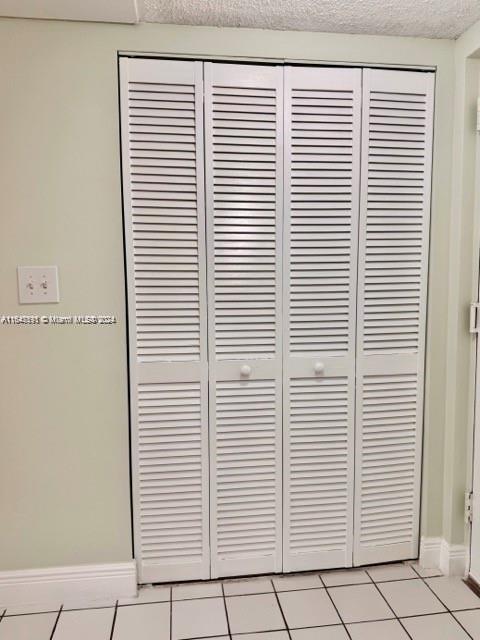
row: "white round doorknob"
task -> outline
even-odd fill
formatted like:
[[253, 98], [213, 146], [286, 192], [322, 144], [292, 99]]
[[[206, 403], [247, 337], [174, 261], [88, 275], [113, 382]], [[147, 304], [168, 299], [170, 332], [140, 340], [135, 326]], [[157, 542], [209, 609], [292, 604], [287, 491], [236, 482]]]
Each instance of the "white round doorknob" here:
[[320, 362], [316, 362], [314, 365], [314, 372], [317, 374], [323, 374], [325, 369], [324, 363]]
[[250, 376], [252, 369], [251, 371], [251, 366], [250, 366], [246, 364], [241, 366], [240, 371], [241, 375], [246, 377]]

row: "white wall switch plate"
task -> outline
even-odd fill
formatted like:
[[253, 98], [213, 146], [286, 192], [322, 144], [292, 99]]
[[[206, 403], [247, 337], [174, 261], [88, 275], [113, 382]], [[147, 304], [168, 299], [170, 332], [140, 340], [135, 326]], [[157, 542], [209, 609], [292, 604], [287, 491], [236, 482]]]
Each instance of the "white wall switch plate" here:
[[51, 303], [59, 303], [58, 271], [57, 266], [17, 266], [19, 301], [20, 304]]

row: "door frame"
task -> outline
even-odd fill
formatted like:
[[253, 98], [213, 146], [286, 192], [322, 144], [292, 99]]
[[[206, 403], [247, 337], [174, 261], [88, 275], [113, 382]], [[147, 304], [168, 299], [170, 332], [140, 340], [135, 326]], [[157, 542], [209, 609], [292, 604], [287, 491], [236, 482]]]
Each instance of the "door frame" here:
[[[179, 54], [151, 52], [117, 51], [117, 60], [119, 69], [122, 60], [126, 58], [138, 58], [198, 62], [237, 63], [272, 66], [277, 65], [300, 65], [306, 67], [336, 67], [368, 69], [381, 69], [433, 72], [436, 78], [437, 67], [431, 65], [391, 64], [356, 62], [346, 62], [327, 60], [307, 60], [277, 57], [267, 58], [213, 55]], [[135, 403], [131, 396], [131, 389], [133, 373], [131, 363], [131, 342], [128, 338], [129, 333], [128, 322], [130, 311], [130, 306], [134, 297], [132, 293], [127, 268], [129, 247], [124, 225], [123, 231], [125, 267], [126, 296], [125, 300], [127, 323], [127, 377], [129, 405], [130, 465], [131, 514], [133, 554], [138, 568], [141, 559], [137, 554], [140, 535], [136, 531], [134, 514], [136, 495], [132, 490], [133, 482], [132, 476], [135, 471], [135, 447], [132, 436], [134, 432], [134, 409]], [[124, 188], [124, 181], [128, 166], [121, 154], [122, 145], [120, 145], [120, 164], [122, 176], [122, 191]], [[421, 451], [422, 450], [420, 475], [423, 476], [424, 461], [423, 456], [425, 431], [424, 430], [424, 420], [422, 419]], [[420, 503], [419, 508], [421, 513], [423, 503], [424, 487], [421, 479], [420, 484]], [[122, 213], [125, 221], [125, 202], [122, 196]], [[120, 128], [120, 142], [125, 130], [125, 126]], [[427, 289], [430, 282], [429, 270], [427, 267]], [[119, 121], [123, 119], [119, 101]], [[430, 240], [428, 246], [428, 266], [430, 259]], [[428, 322], [425, 331], [425, 339], [428, 340]], [[121, 88], [120, 75], [118, 79], [119, 95]], [[421, 527], [420, 525], [418, 545], [420, 545]], [[426, 402], [424, 398], [423, 403], [422, 418]], [[432, 151], [432, 162], [434, 158], [434, 145]], [[429, 215], [429, 228], [432, 221]], [[436, 99], [436, 92], [434, 91], [434, 103]], [[428, 317], [428, 299], [426, 313]], [[425, 382], [425, 376], [422, 384], [424, 388]]]
[[[466, 571], [467, 575], [480, 585], [480, 449], [480, 333], [471, 333], [472, 341], [472, 347], [470, 373], [470, 380], [472, 399], [469, 410], [471, 414], [469, 422], [472, 426], [471, 438], [468, 439], [471, 444], [471, 457], [469, 461], [471, 468], [467, 471], [470, 477], [466, 487], [466, 492], [471, 494], [471, 510], [470, 526], [467, 526], [467, 537], [466, 544], [467, 548]], [[474, 179], [475, 187], [473, 212], [474, 224], [474, 260], [473, 291], [472, 300], [480, 301], [480, 222], [476, 222], [480, 220], [480, 141], [479, 136], [480, 132], [477, 128], [475, 147], [475, 158]], [[471, 309], [470, 323], [476, 320], [478, 326], [480, 322], [480, 309], [477, 309], [475, 319]], [[478, 556], [478, 563], [473, 562], [474, 555]]]
[[[475, 461], [480, 461], [480, 341], [478, 332], [474, 337], [475, 344], [474, 348], [475, 354], [475, 363], [473, 369], [473, 427], [471, 487], [471, 504], [472, 512], [470, 526], [468, 532], [469, 536], [468, 547], [468, 555], [467, 570], [468, 574], [475, 582], [480, 583], [480, 519], [479, 515], [480, 505], [479, 499], [480, 495], [480, 469], [475, 469]], [[478, 263], [476, 276], [477, 278], [477, 300], [480, 300], [480, 262]], [[474, 560], [475, 556], [479, 557], [478, 565]], [[467, 487], [467, 494], [469, 490]]]

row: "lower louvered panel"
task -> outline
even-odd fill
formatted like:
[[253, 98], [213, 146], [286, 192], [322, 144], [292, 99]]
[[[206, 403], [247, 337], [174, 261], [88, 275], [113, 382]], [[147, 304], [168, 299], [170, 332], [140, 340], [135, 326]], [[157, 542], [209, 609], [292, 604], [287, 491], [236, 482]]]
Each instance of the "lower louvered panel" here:
[[208, 559], [206, 555], [207, 533], [205, 512], [208, 508], [208, 500], [205, 491], [206, 459], [206, 426], [202, 412], [202, 396], [204, 391], [200, 382], [157, 383], [141, 382], [138, 386], [138, 493], [140, 544], [143, 582], [165, 580], [203, 578], [208, 567]]
[[285, 409], [284, 498], [285, 519], [284, 542], [284, 571], [331, 568], [351, 565], [352, 492], [353, 410], [352, 396], [353, 389], [347, 377], [321, 377], [315, 378], [292, 378], [286, 391]]
[[212, 528], [212, 577], [281, 570], [280, 558], [281, 536], [280, 524], [281, 510], [281, 441], [278, 402], [278, 387], [275, 380], [256, 379], [248, 381], [222, 381], [216, 383], [215, 412], [215, 439], [212, 460], [212, 481], [211, 504]]
[[208, 576], [208, 572], [206, 512], [208, 504], [205, 488], [206, 470], [206, 427], [202, 396], [204, 392], [200, 382], [139, 382], [138, 387], [138, 476], [136, 489], [138, 502], [142, 582], [150, 581], [203, 578]]
[[392, 374], [368, 374], [363, 377], [363, 383], [358, 391], [358, 429], [359, 445], [357, 449], [358, 466], [357, 483], [357, 535], [356, 564], [394, 560], [407, 559], [415, 556], [418, 542], [418, 517], [420, 458], [421, 414], [417, 373], [395, 373], [392, 366]]

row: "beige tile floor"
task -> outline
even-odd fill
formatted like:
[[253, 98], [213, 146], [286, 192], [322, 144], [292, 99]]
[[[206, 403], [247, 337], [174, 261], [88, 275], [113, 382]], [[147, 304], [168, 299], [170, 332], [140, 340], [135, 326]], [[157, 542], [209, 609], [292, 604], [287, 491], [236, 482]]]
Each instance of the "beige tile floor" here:
[[399, 563], [358, 569], [239, 579], [141, 588], [136, 599], [113, 601], [47, 603], [29, 607], [0, 607], [0, 640], [218, 640], [458, 640], [467, 639], [480, 640], [480, 599], [458, 578], [443, 577], [439, 572], [420, 569], [417, 564]]

